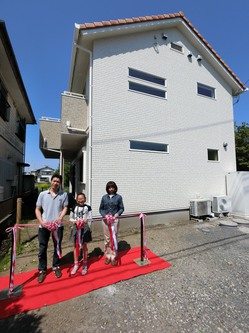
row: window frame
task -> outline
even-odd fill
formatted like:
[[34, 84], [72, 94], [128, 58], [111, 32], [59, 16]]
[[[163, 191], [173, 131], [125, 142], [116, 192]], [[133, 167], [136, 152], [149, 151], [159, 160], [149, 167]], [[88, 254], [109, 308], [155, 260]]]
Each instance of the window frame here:
[[[219, 156], [219, 149], [207, 148], [207, 158], [208, 162], [218, 162], [220, 161]], [[210, 154], [212, 153], [216, 155], [215, 157], [217, 157], [217, 159], [213, 158], [215, 159], [210, 159]]]
[[166, 78], [165, 78], [142, 71], [129, 67], [128, 68], [128, 87], [129, 91], [135, 92], [142, 93], [148, 96], [152, 96], [167, 99], [167, 92], [166, 88], [167, 86], [167, 82]]
[[[206, 97], [214, 100], [215, 98], [216, 100], [216, 89], [213, 87], [203, 84], [199, 82], [197, 82], [197, 95], [200, 96]], [[205, 94], [200, 92], [200, 89], [204, 90], [205, 92], [205, 90], [211, 92], [211, 94]]]
[[[133, 140], [132, 139], [128, 141], [130, 146], [129, 150], [132, 151], [146, 152], [153, 153], [159, 153], [168, 154], [169, 152], [169, 144], [154, 142], [149, 141]], [[165, 149], [159, 149], [161, 147], [165, 147]], [[146, 148], [146, 145], [148, 145], [148, 148]], [[132, 145], [136, 145], [134, 146], [132, 148]], [[158, 146], [158, 149], [155, 149], [157, 148]], [[137, 148], [136, 146], [137, 144]], [[152, 150], [151, 148], [152, 146]], [[154, 150], [153, 148], [154, 146]]]

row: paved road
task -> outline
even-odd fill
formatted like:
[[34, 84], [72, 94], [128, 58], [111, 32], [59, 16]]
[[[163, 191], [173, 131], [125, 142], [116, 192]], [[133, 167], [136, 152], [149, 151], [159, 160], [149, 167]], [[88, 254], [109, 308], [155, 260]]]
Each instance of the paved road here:
[[[148, 247], [155, 253], [171, 263], [171, 267], [166, 269], [118, 283], [89, 293], [74, 299], [0, 321], [0, 328], [1, 332], [70, 333], [82, 332], [87, 333], [99, 332], [118, 333], [148, 333], [152, 332], [175, 333], [249, 333], [249, 225], [240, 224], [236, 227], [220, 226], [221, 218], [212, 221], [202, 222], [187, 221], [178, 225], [160, 225], [148, 228], [146, 234]], [[126, 235], [124, 239], [132, 246], [139, 244], [139, 233], [131, 235]]]

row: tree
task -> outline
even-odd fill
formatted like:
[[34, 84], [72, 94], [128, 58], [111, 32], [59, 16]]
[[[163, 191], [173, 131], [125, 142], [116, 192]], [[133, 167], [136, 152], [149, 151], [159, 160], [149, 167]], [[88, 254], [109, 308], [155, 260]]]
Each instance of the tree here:
[[238, 126], [235, 123], [235, 140], [236, 150], [237, 170], [240, 171], [249, 171], [249, 124], [243, 121], [242, 125]]

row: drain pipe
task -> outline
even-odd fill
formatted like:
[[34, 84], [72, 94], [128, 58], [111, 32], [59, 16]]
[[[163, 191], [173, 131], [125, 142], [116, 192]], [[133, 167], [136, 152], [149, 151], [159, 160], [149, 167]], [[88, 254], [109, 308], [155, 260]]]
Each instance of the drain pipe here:
[[90, 58], [89, 61], [89, 96], [88, 101], [89, 99], [88, 118], [88, 122], [89, 128], [88, 126], [89, 132], [89, 149], [88, 168], [88, 180], [89, 184], [88, 195], [88, 201], [92, 206], [92, 89], [93, 85], [92, 82], [93, 62], [93, 58], [92, 51], [74, 42], [74, 46], [79, 49], [88, 53]]

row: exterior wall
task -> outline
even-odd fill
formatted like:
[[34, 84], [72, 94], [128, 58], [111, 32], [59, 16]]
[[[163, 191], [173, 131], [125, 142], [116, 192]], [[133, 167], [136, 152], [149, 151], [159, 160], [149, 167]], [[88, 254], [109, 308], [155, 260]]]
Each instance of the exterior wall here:
[[[49, 118], [42, 118], [44, 119], [40, 119], [40, 148], [47, 147], [51, 149], [60, 149], [61, 141], [60, 136], [61, 138], [61, 124], [60, 120], [57, 119], [57, 120]], [[46, 141], [44, 144], [44, 140]]]
[[0, 183], [1, 189], [3, 186], [3, 199], [7, 199], [12, 196], [17, 194], [18, 178], [18, 171], [17, 162], [24, 162], [24, 143], [15, 135], [16, 129], [17, 112], [12, 101], [10, 96], [8, 96], [8, 102], [11, 106], [10, 115], [9, 121], [4, 121], [0, 116], [0, 171]]
[[[137, 34], [116, 38], [97, 40], [94, 45], [93, 84], [93, 93], [92, 172], [93, 212], [97, 216], [100, 199], [105, 192], [105, 186], [108, 180], [115, 180], [124, 199], [125, 213], [172, 210], [189, 207], [190, 200], [198, 197], [209, 198], [213, 196], [226, 194], [225, 179], [226, 174], [236, 170], [233, 115], [231, 92], [218, 74], [203, 60], [200, 65], [195, 59], [199, 51], [193, 48], [178, 30], [173, 29], [167, 31], [168, 38], [166, 42], [158, 39], [158, 53], [153, 47], [154, 35], [160, 36], [162, 31]], [[128, 86], [128, 67], [156, 75], [167, 79], [167, 100], [129, 91]], [[131, 139], [169, 144], [169, 153], [143, 152], [131, 151], [128, 144]], [[197, 95], [197, 82], [216, 88], [216, 100]], [[219, 162], [211, 162], [207, 160], [207, 148], [219, 149]], [[183, 43], [184, 55], [170, 49], [170, 41]], [[190, 50], [193, 54], [191, 62], [187, 56]], [[228, 142], [227, 151], [223, 147], [223, 141]]]
[[77, 96], [76, 94], [72, 95], [68, 95], [64, 93], [62, 96], [61, 120], [61, 127], [62, 125], [61, 131], [64, 132], [68, 132], [68, 130], [66, 126], [67, 121], [70, 121], [70, 127], [82, 129], [86, 129], [87, 125], [87, 108], [85, 99], [81, 96]]

